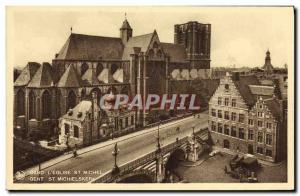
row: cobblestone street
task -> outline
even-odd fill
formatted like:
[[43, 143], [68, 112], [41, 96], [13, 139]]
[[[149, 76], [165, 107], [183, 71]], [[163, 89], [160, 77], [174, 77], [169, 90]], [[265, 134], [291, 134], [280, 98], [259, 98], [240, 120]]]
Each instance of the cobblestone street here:
[[[177, 168], [177, 172], [179, 172], [188, 182], [211, 183], [209, 182], [216, 183], [229, 182], [235, 183], [239, 182], [239, 179], [234, 179], [229, 175], [224, 173], [224, 166], [229, 163], [230, 159], [234, 156], [222, 153], [224, 155], [218, 155], [211, 157], [206, 160], [201, 164], [197, 166], [191, 167], [187, 167], [182, 164]], [[287, 165], [285, 161], [275, 166], [262, 165], [262, 168], [258, 172], [258, 178], [259, 182], [286, 182], [287, 178]]]

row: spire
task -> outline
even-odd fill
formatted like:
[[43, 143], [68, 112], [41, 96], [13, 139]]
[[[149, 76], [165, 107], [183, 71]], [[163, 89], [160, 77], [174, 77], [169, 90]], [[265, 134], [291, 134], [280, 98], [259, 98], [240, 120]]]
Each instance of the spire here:
[[72, 25], [70, 29], [71, 31], [71, 35], [72, 33], [72, 29], [73, 31]]
[[122, 25], [120, 29], [121, 30], [132, 30], [132, 29], [125, 15], [125, 20], [124, 20]]
[[124, 20], [122, 25], [120, 29], [120, 38], [121, 38], [124, 45], [126, 44], [130, 37], [132, 37], [132, 29], [127, 19], [127, 15], [125, 12], [125, 20]]

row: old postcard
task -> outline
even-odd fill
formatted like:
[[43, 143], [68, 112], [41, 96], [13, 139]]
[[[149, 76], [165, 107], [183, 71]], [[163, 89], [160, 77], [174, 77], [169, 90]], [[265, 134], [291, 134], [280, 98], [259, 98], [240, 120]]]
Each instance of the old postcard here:
[[84, 7], [67, 7], [6, 7], [7, 74], [7, 189], [14, 190], [213, 190], [294, 190], [294, 15], [294, 8], [290, 6], [272, 7]]

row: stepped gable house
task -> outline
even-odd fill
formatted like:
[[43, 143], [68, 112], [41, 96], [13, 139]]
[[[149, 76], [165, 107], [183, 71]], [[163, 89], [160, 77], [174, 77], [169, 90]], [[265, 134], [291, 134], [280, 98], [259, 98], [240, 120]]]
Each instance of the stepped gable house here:
[[212, 140], [216, 147], [239, 154], [251, 154], [260, 159], [273, 162], [279, 161], [286, 158], [287, 124], [287, 117], [285, 116], [283, 100], [278, 98], [275, 90], [275, 86], [263, 85], [255, 75], [241, 76], [236, 72], [231, 75], [228, 73], [224, 77], [220, 79], [220, 83], [210, 100], [209, 105], [209, 130]]
[[[84, 100], [90, 100], [93, 91], [99, 100], [101, 96], [110, 92], [117, 93], [124, 93], [130, 95], [141, 94], [144, 98], [149, 93], [163, 94], [168, 92], [169, 81], [174, 70], [185, 71], [183, 75], [187, 78], [193, 69], [193, 79], [200, 79], [205, 73], [210, 67], [210, 44], [211, 28], [210, 24], [203, 24], [193, 21], [183, 24], [174, 25], [174, 43], [164, 43], [160, 41], [159, 36], [155, 30], [148, 34], [133, 36], [134, 32], [126, 18], [120, 29], [120, 37], [108, 37], [87, 35], [72, 33], [52, 61], [52, 64], [46, 63], [41, 64], [33, 62], [28, 63], [14, 83], [14, 127], [26, 135], [35, 135], [41, 137], [47, 137], [56, 135], [55, 131], [60, 117], [66, 114], [68, 110]], [[146, 125], [147, 111], [138, 111], [134, 121], [140, 126]]]

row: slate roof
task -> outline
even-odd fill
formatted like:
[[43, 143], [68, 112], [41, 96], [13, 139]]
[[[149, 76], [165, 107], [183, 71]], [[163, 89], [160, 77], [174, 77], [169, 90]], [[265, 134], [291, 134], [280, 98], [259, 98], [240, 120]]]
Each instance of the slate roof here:
[[281, 118], [282, 112], [280, 108], [281, 108], [278, 99], [274, 98], [270, 98], [272, 99], [265, 99], [264, 101], [270, 111], [274, 117], [278, 120]]
[[76, 34], [72, 33], [58, 54], [57, 59], [72, 60], [72, 59], [81, 60], [88, 60], [111, 59], [115, 59], [119, 60], [122, 58], [123, 48], [122, 40], [119, 38], [110, 37], [94, 36], [90, 35]]
[[110, 83], [114, 83], [114, 80], [112, 75], [109, 69], [108, 68], [104, 68], [100, 74], [98, 76], [98, 80], [106, 84]]
[[257, 95], [272, 96], [273, 96], [274, 92], [274, 87], [272, 86], [255, 85], [249, 85], [250, 90], [252, 94]]
[[14, 83], [14, 86], [26, 86], [31, 80], [41, 65], [39, 63], [33, 62], [29, 62], [24, 68], [21, 72], [20, 74]]
[[141, 49], [140, 53], [141, 52], [146, 52], [148, 49], [150, 43], [155, 32], [147, 34], [146, 34], [129, 38], [129, 39], [125, 46], [123, 53], [122, 60], [130, 60], [130, 55], [133, 54], [134, 54], [134, 49], [132, 48], [137, 47]]
[[239, 79], [237, 80], [232, 79], [236, 87], [240, 93], [243, 99], [249, 107], [251, 107], [255, 104], [256, 100], [255, 96], [252, 93], [250, 89], [249, 85], [258, 85], [260, 84], [259, 81], [256, 76], [252, 75], [248, 75], [250, 76], [239, 76]]
[[122, 68], [118, 68], [120, 69], [117, 69], [115, 73], [113, 75], [113, 79], [118, 82], [121, 83], [125, 82], [124, 81], [124, 72]]
[[167, 53], [170, 57], [170, 62], [182, 62], [186, 61], [186, 51], [184, 46], [178, 44], [166, 43], [161, 43], [161, 44], [163, 48], [165, 53]]
[[[83, 121], [86, 117], [87, 112], [91, 109], [92, 105], [92, 102], [90, 101], [84, 100], [79, 103], [72, 109], [71, 110], [72, 112], [70, 113], [69, 111], [65, 114], [62, 116], [62, 118], [74, 120]], [[97, 107], [97, 105], [94, 106]]]
[[86, 86], [90, 86], [97, 85], [101, 84], [97, 78], [95, 71], [93, 69], [89, 68], [84, 74], [82, 77], [83, 85]]
[[59, 87], [81, 87], [83, 82], [77, 73], [73, 65], [74, 64], [70, 64], [60, 79], [57, 85]]
[[123, 23], [120, 29], [122, 30], [123, 29], [132, 29], [128, 21], [127, 20], [126, 18], [123, 22]]
[[50, 87], [54, 86], [56, 79], [53, 68], [49, 63], [43, 63], [37, 71], [28, 85], [28, 87], [33, 87], [37, 88]]

